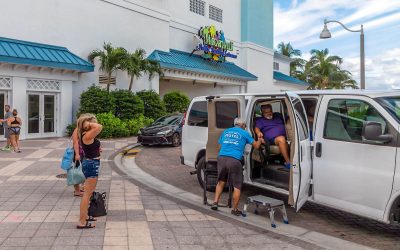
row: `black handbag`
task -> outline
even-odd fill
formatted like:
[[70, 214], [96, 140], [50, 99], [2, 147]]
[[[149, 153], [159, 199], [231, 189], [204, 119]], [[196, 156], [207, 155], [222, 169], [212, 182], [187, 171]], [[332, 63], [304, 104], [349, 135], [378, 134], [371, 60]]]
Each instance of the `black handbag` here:
[[97, 192], [93, 192], [92, 197], [91, 195], [90, 202], [88, 211], [88, 215], [94, 217], [104, 216], [107, 215], [106, 206], [106, 192], [101, 193]]

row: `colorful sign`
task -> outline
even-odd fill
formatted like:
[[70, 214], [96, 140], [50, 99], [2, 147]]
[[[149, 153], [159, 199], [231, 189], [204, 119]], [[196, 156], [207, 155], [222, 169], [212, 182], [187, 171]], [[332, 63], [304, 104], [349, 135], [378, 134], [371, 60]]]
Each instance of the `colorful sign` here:
[[226, 41], [223, 30], [217, 31], [214, 25], [210, 26], [201, 27], [198, 32], [198, 36], [202, 39], [203, 43], [198, 45], [195, 50], [203, 51], [205, 53], [201, 56], [205, 59], [221, 62], [225, 61], [227, 57], [233, 58], [237, 58], [237, 55], [231, 53], [233, 50], [233, 42]]

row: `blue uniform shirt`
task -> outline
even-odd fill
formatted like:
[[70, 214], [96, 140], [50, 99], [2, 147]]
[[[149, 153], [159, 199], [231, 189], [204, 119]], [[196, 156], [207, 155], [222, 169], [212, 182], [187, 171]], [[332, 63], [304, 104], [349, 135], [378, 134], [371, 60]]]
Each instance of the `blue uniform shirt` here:
[[250, 144], [254, 142], [254, 140], [251, 136], [250, 133], [243, 129], [238, 127], [234, 127], [232, 128], [226, 129], [221, 135], [218, 142], [221, 146], [221, 148], [218, 156], [226, 156], [234, 158], [240, 160], [242, 159], [244, 149], [246, 144]]

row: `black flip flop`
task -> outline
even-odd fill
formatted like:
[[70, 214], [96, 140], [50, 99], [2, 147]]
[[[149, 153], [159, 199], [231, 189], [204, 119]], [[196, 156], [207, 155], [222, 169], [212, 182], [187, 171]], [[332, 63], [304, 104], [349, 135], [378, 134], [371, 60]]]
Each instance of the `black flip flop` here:
[[92, 225], [88, 220], [85, 225], [86, 226], [81, 226], [77, 225], [77, 229], [88, 229], [96, 227], [94, 226], [96, 225]]
[[93, 216], [89, 216], [86, 220], [87, 221], [96, 221], [98, 220], [93, 217]]

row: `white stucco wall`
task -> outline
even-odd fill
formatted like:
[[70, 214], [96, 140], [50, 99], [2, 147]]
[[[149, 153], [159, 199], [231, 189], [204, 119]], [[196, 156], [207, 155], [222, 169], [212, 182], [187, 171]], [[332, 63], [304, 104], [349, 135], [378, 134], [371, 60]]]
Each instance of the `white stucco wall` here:
[[183, 81], [171, 80], [167, 81], [162, 79], [160, 82], [160, 95], [162, 96], [167, 93], [171, 91], [180, 91], [188, 95], [190, 99], [197, 96], [212, 95], [219, 94], [240, 93], [240, 86], [218, 86], [218, 85], [214, 88], [214, 84], [200, 83], [195, 83], [193, 86], [193, 83], [189, 81]]

